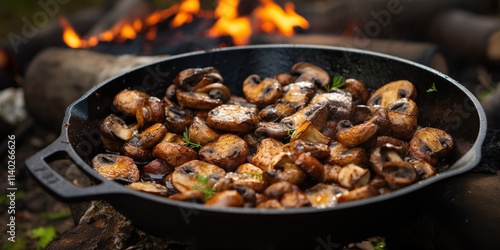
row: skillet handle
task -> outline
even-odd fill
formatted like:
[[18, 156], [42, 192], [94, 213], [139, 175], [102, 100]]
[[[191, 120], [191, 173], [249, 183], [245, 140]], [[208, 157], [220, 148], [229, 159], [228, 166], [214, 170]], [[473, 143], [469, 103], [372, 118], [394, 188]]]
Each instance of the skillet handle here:
[[65, 202], [72, 202], [85, 201], [119, 195], [128, 193], [128, 190], [121, 185], [112, 181], [108, 181], [96, 173], [96, 175], [86, 174], [93, 180], [95, 184], [91, 186], [83, 187], [77, 186], [62, 176], [50, 166], [48, 160], [55, 159], [64, 159], [68, 158], [76, 164], [81, 171], [85, 173], [86, 171], [82, 169], [82, 165], [85, 164], [82, 160], [71, 156], [70, 144], [66, 142], [63, 135], [42, 150], [29, 158], [25, 161], [25, 165], [28, 171], [34, 178], [45, 190], [58, 199]]

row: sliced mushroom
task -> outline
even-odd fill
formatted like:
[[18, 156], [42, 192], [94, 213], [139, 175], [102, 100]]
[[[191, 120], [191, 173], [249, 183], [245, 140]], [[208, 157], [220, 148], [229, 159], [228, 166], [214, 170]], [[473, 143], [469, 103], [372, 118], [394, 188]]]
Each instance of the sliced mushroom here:
[[161, 141], [162, 142], [170, 142], [174, 143], [181, 144], [181, 145], [185, 143], [185, 141], [183, 137], [177, 134], [169, 132], [167, 132], [164, 137]]
[[310, 179], [315, 182], [319, 182], [323, 181], [325, 172], [323, 165], [320, 161], [313, 157], [310, 153], [306, 152], [307, 153], [300, 153], [296, 156], [294, 157], [295, 159], [294, 163], [305, 172]]
[[290, 154], [285, 153], [281, 153], [278, 155], [274, 156], [271, 160], [270, 166], [272, 166], [273, 170], [264, 171], [263, 178], [264, 182], [269, 183], [273, 183], [282, 181], [286, 181], [296, 185], [302, 184], [305, 180], [307, 176], [305, 172], [298, 166], [296, 165], [294, 160]]
[[295, 82], [296, 79], [297, 78], [288, 73], [281, 73], [276, 75], [275, 74], [275, 79], [283, 86], [287, 85], [291, 83]]
[[188, 108], [196, 110], [210, 110], [214, 108], [223, 104], [223, 101], [220, 99], [215, 99], [211, 97], [206, 93], [192, 92], [177, 91], [176, 96], [178, 102], [180, 106], [184, 108]]
[[261, 121], [275, 122], [279, 122], [282, 118], [289, 116], [295, 113], [296, 112], [296, 108], [292, 105], [288, 103], [282, 103], [281, 102], [271, 105], [269, 105], [259, 111], [258, 116]]
[[174, 105], [166, 107], [165, 112], [165, 125], [168, 129], [168, 131], [179, 134], [182, 134], [185, 129], [190, 126], [193, 121], [194, 117], [194, 112], [189, 109], [182, 108]]
[[185, 163], [198, 158], [198, 153], [193, 149], [189, 147], [175, 143], [169, 142], [161, 142], [156, 145], [153, 149], [153, 155], [167, 163], [168, 165], [176, 167], [181, 165]]
[[369, 183], [370, 179], [370, 172], [367, 168], [363, 168], [354, 164], [348, 164], [341, 169], [338, 175], [338, 183], [343, 187], [347, 188], [352, 189], [360, 187]]
[[332, 120], [328, 120], [324, 127], [321, 131], [321, 133], [330, 138], [335, 138], [336, 136], [337, 131], [337, 127], [339, 120], [334, 119]]
[[164, 161], [159, 159], [156, 159], [150, 162], [142, 168], [143, 172], [151, 177], [153, 177], [158, 176], [162, 178], [166, 175], [170, 173], [174, 170], [173, 166], [168, 164]]
[[[205, 162], [197, 160], [193, 160], [176, 167], [171, 176], [171, 181], [174, 188], [179, 192], [185, 192], [191, 190], [202, 189], [206, 188], [211, 189], [217, 180], [224, 177], [225, 171], [221, 168], [215, 165]], [[205, 180], [204, 182], [201, 180]]]
[[407, 186], [414, 183], [418, 180], [416, 171], [412, 164], [408, 162], [402, 161], [391, 161], [383, 164], [383, 175], [388, 185], [392, 189], [399, 189]]
[[97, 154], [92, 160], [92, 167], [100, 174], [104, 177], [110, 180], [123, 181], [131, 183], [139, 181], [140, 177], [140, 173], [138, 168], [134, 162], [132, 158], [125, 156], [113, 154]]
[[351, 78], [349, 78], [345, 80], [344, 85], [345, 90], [349, 92], [352, 96], [354, 106], [355, 105], [361, 105], [366, 104], [370, 96], [370, 93], [362, 82], [357, 79]]
[[290, 116], [283, 118], [279, 123], [288, 129], [296, 129], [305, 122], [308, 121], [314, 125], [320, 131], [326, 124], [329, 115], [329, 111], [326, 104], [311, 104], [298, 111]]
[[292, 83], [283, 87], [283, 96], [279, 100], [279, 102], [289, 104], [293, 106], [298, 110], [299, 110], [306, 106], [315, 94], [316, 90], [315, 84], [310, 82], [304, 81]]
[[314, 157], [317, 159], [322, 160], [326, 159], [330, 157], [330, 151], [329, 147], [325, 144], [306, 141], [299, 139], [292, 141], [283, 146], [284, 151], [289, 152], [293, 154], [304, 153], [309, 153]]
[[225, 85], [221, 83], [213, 83], [199, 88], [195, 88], [193, 92], [200, 93], [204, 93], [208, 95], [211, 99], [219, 100], [223, 103], [224, 103], [228, 102], [231, 96], [231, 92], [229, 88]]
[[387, 143], [373, 149], [370, 155], [369, 162], [371, 168], [377, 175], [382, 176], [383, 172], [384, 164], [387, 162], [399, 162], [404, 161], [403, 159], [405, 154], [404, 147], [395, 145]]
[[368, 161], [368, 155], [365, 149], [361, 147], [357, 147], [351, 148], [345, 146], [339, 142], [333, 141], [329, 147], [330, 152], [328, 162], [330, 163], [337, 164], [343, 166], [350, 164], [350, 163], [358, 165], [363, 167], [367, 165]]
[[423, 160], [417, 159], [410, 159], [409, 161], [414, 167], [417, 173], [417, 175], [419, 178], [420, 179], [426, 179], [430, 177], [434, 176], [438, 173], [437, 172], [436, 168], [427, 162]]
[[259, 75], [253, 74], [245, 79], [243, 83], [243, 92], [246, 98], [249, 102], [254, 104], [261, 108], [274, 103], [282, 96], [283, 90], [281, 85], [276, 79], [272, 78], [266, 78], [262, 79]]
[[100, 127], [101, 133], [101, 137], [103, 144], [104, 148], [110, 151], [115, 152], [119, 152], [120, 148], [125, 141], [132, 139], [134, 135], [138, 134], [138, 124], [128, 126], [119, 116], [112, 114], [105, 118]]
[[116, 108], [124, 113], [129, 116], [134, 117], [139, 109], [140, 109], [144, 100], [151, 96], [147, 93], [136, 90], [123, 90], [114, 96], [113, 103], [116, 107]]
[[271, 170], [274, 168], [273, 163], [273, 157], [279, 154], [283, 153], [283, 143], [275, 139], [271, 138], [264, 138], [259, 144], [256, 150], [255, 154], [252, 158], [250, 162], [254, 165], [265, 171]]
[[190, 141], [194, 143], [199, 143], [202, 145], [204, 145], [216, 140], [220, 135], [221, 134], [208, 126], [205, 120], [197, 116], [195, 116], [191, 124], [188, 131]]
[[342, 166], [335, 164], [327, 164], [329, 163], [325, 164], [324, 165], [325, 174], [324, 172], [324, 178], [323, 182], [326, 183], [338, 183], [338, 177], [339, 173], [342, 168]]
[[266, 184], [263, 180], [263, 171], [259, 168], [249, 163], [246, 163], [239, 166], [234, 173], [232, 172], [226, 174], [226, 177], [231, 178], [233, 186], [244, 186], [252, 189], [258, 192], [262, 192], [266, 188]]
[[292, 66], [291, 71], [291, 75], [297, 77], [296, 82], [303, 81], [307, 81], [315, 84], [319, 86], [324, 86], [330, 83], [330, 77], [328, 73], [324, 70], [317, 66], [310, 63], [304, 62], [298, 62]]
[[409, 143], [410, 155], [415, 158], [424, 160], [434, 166], [442, 159], [446, 157], [450, 153], [454, 145], [452, 136], [440, 129], [428, 127], [422, 128], [416, 131]]
[[235, 190], [240, 194], [244, 201], [243, 207], [255, 207], [255, 206], [257, 202], [257, 198], [256, 191], [249, 187], [235, 184], [234, 189]]
[[244, 204], [244, 200], [242, 196], [235, 190], [225, 190], [227, 191], [218, 192], [205, 202], [205, 205], [215, 207], [242, 207]]
[[216, 140], [210, 143], [203, 146], [199, 151], [199, 159], [214, 164], [222, 168], [227, 171], [234, 171], [235, 168], [245, 162], [249, 153], [249, 148], [247, 144], [243, 139], [236, 135], [232, 134], [223, 134]]
[[406, 80], [397, 80], [399, 81], [394, 81], [386, 84], [382, 86], [378, 89], [372, 94], [367, 102], [369, 106], [379, 105], [386, 108], [393, 103], [398, 100], [402, 98], [408, 98], [414, 100], [416, 99], [417, 93], [415, 86], [410, 82]]
[[140, 108], [137, 110], [136, 117], [138, 123], [141, 128], [147, 127], [153, 124], [158, 123], [163, 123], [165, 119], [165, 107], [163, 102], [159, 98], [155, 97], [149, 97], [144, 100]]
[[203, 192], [196, 190], [191, 190], [184, 192], [171, 195], [168, 197], [169, 199], [187, 202], [197, 203], [201, 204], [205, 203], [205, 196]]
[[257, 138], [268, 138], [283, 139], [289, 136], [288, 132], [281, 124], [273, 122], [259, 122], [254, 132]]
[[337, 130], [336, 139], [342, 144], [347, 147], [355, 147], [360, 145], [366, 142], [376, 135], [379, 127], [374, 123], [370, 121], [365, 122], [357, 125], [353, 125], [349, 120], [342, 120], [338, 123]]
[[256, 127], [258, 123], [258, 119], [256, 110], [257, 109], [227, 104], [223, 104], [209, 111], [208, 116], [206, 121], [208, 125], [212, 128], [223, 131], [240, 133], [244, 133], [248, 132]]
[[282, 209], [283, 207], [280, 202], [276, 199], [269, 199], [258, 203], [257, 204], [256, 208], [259, 209]]
[[339, 203], [358, 200], [364, 199], [372, 197], [379, 195], [378, 190], [372, 186], [368, 184], [361, 187], [359, 187], [341, 195], [338, 199]]
[[167, 188], [164, 186], [160, 184], [152, 182], [135, 182], [128, 185], [126, 186], [129, 188], [140, 191], [157, 195], [163, 196], [167, 196], [169, 192]]
[[127, 156], [129, 156], [138, 161], [148, 161], [152, 159], [152, 154], [151, 149], [162, 140], [167, 132], [166, 127], [160, 123], [156, 123], [143, 131], [137, 136], [135, 136], [129, 141], [124, 144], [121, 149], [121, 153]]
[[305, 192], [307, 198], [313, 207], [322, 208], [331, 207], [337, 205], [337, 197], [343, 194], [348, 192], [348, 190], [337, 185], [333, 185], [329, 184], [319, 183], [310, 188], [308, 188]]
[[296, 208], [310, 206], [311, 204], [307, 197], [305, 193], [299, 190], [298, 191], [287, 193], [284, 194], [280, 200], [280, 202], [284, 208]]
[[281, 199], [285, 193], [295, 192], [296, 191], [300, 190], [299, 187], [286, 181], [281, 181], [273, 184], [272, 184], [265, 189], [264, 194], [268, 197], [272, 199]]
[[216, 68], [212, 67], [207, 67], [203, 68], [190, 68], [183, 70], [177, 74], [175, 80], [174, 78], [174, 83], [184, 91], [192, 91], [196, 86], [198, 87], [205, 86], [212, 83], [217, 82], [223, 83], [223, 79], [220, 74], [220, 73]]
[[328, 110], [330, 110], [333, 115], [335, 119], [349, 119], [354, 110], [354, 105], [353, 100], [351, 94], [345, 91], [338, 89], [332, 89], [329, 93], [316, 94], [309, 103], [311, 104], [320, 104], [327, 105]]
[[418, 108], [416, 104], [413, 100], [406, 98], [402, 98], [389, 105], [388, 110], [388, 117], [390, 122], [391, 134], [393, 136], [405, 140], [409, 140], [417, 128], [418, 124], [417, 123], [418, 112]]

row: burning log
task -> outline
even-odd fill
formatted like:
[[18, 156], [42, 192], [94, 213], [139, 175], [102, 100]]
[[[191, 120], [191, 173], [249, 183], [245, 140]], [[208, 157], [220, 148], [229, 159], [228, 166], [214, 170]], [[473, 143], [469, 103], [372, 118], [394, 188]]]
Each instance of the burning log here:
[[453, 52], [470, 60], [478, 61], [500, 61], [500, 20], [477, 15], [467, 12], [459, 10], [451, 10], [438, 15], [433, 21], [429, 31], [429, 37], [435, 42], [448, 48]]
[[26, 74], [26, 80], [24, 85], [26, 108], [34, 120], [54, 131], [59, 131], [63, 120], [65, 110], [72, 102], [76, 100], [92, 87], [110, 77], [128, 71], [137, 66], [155, 62], [168, 57], [166, 56], [134, 56], [126, 55], [116, 56], [97, 53], [87, 50], [66, 49], [58, 48], [50, 48], [43, 51], [33, 59], [28, 68]]
[[427, 43], [422, 43], [403, 41], [392, 40], [374, 39], [355, 37], [311, 34], [313, 35], [296, 35], [292, 37], [286, 37], [263, 35], [257, 35], [252, 37], [252, 43], [257, 44], [261, 43], [265, 44], [270, 43], [308, 44], [324, 45], [331, 46], [337, 46], [362, 49], [393, 55], [426, 65], [444, 73], [448, 73], [448, 66], [444, 57], [436, 45]]

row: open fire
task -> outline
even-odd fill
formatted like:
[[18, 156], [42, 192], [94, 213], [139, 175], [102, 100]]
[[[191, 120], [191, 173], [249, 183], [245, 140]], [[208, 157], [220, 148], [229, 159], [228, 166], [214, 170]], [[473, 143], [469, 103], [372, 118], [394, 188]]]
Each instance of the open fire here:
[[152, 41], [156, 39], [158, 31], [159, 24], [163, 22], [168, 22], [170, 28], [178, 28], [184, 25], [192, 22], [196, 19], [206, 19], [210, 20], [214, 23], [209, 29], [205, 30], [203, 36], [211, 38], [229, 36], [234, 45], [244, 45], [249, 43], [250, 36], [255, 33], [262, 33], [275, 34], [285, 36], [292, 36], [296, 28], [309, 29], [309, 24], [307, 20], [295, 12], [295, 7], [293, 3], [289, 2], [285, 4], [283, 8], [279, 5], [271, 0], [260, 0], [260, 3], [247, 15], [240, 15], [238, 12], [239, 0], [218, 0], [215, 10], [207, 10], [201, 9], [199, 0], [184, 0], [178, 4], [173, 5], [167, 9], [155, 11], [144, 17], [128, 20], [125, 19], [118, 22], [111, 28], [100, 33], [89, 37], [83, 37], [77, 33], [70, 23], [66, 18], [61, 18], [60, 23], [64, 30], [63, 35], [63, 39], [67, 46], [73, 48], [90, 48], [96, 46], [100, 43], [105, 42], [123, 43], [141, 36], [147, 41]]

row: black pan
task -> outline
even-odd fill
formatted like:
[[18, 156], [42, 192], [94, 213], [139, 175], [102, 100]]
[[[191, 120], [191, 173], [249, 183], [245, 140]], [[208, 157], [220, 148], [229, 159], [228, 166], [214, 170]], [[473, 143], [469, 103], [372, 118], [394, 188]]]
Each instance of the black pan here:
[[[405, 221], [432, 204], [425, 198], [434, 183], [470, 170], [479, 163], [481, 145], [485, 137], [486, 117], [478, 100], [465, 88], [449, 77], [422, 65], [386, 55], [344, 48], [298, 45], [270, 45], [260, 46], [235, 47], [210, 51], [197, 52], [174, 56], [164, 61], [141, 67], [102, 83], [92, 89], [67, 109], [60, 137], [53, 143], [26, 161], [26, 166], [35, 179], [50, 193], [65, 202], [101, 199], [105, 200], [139, 227], [156, 235], [168, 237], [201, 247], [214, 247], [274, 249], [281, 247], [302, 247], [321, 249], [333, 246], [332, 242], [346, 240], [367, 235], [390, 224]], [[163, 97], [166, 88], [176, 74], [185, 68], [213, 66], [219, 69], [227, 84], [231, 86], [233, 94], [241, 94], [241, 84], [248, 75], [256, 73], [265, 76], [272, 76], [278, 73], [288, 72], [292, 65], [300, 61], [310, 62], [326, 70], [332, 75], [340, 75], [359, 79], [372, 89], [394, 80], [406, 79], [415, 84], [418, 92], [419, 124], [444, 129], [454, 137], [456, 145], [451, 155], [451, 168], [439, 175], [386, 195], [342, 204], [326, 209], [304, 208], [275, 211], [235, 208], [212, 208], [201, 205], [175, 201], [129, 189], [115, 182], [106, 180], [91, 168], [90, 161], [95, 155], [104, 151], [99, 136], [99, 125], [106, 116], [116, 111], [111, 103], [114, 95], [124, 88], [140, 89], [158, 97]], [[47, 164], [62, 157], [72, 159], [96, 184], [88, 187], [78, 187], [69, 182]], [[426, 92], [433, 84], [437, 87], [437, 92]]]

